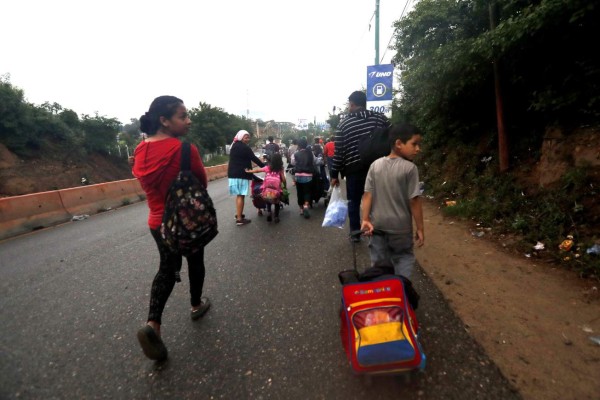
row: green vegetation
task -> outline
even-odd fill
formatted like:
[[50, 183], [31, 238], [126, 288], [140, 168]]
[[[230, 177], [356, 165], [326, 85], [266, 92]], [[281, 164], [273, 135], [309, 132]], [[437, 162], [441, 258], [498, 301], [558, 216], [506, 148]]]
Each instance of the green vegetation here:
[[[133, 118], [124, 127], [117, 119], [99, 115], [92, 116], [84, 115], [79, 116], [75, 111], [63, 108], [60, 104], [47, 102], [39, 106], [26, 102], [24, 92], [10, 83], [10, 75], [0, 76], [0, 141], [10, 150], [26, 160], [41, 151], [55, 152], [58, 147], [65, 153], [74, 158], [93, 153], [107, 154], [119, 154], [119, 145], [133, 149], [141, 139], [138, 120]], [[253, 132], [254, 123], [246, 118], [226, 113], [221, 109], [202, 102], [196, 107], [189, 108], [192, 127], [185, 140], [198, 146], [202, 154], [224, 151], [225, 145], [230, 143], [238, 130], [243, 129]]]
[[[585, 253], [600, 237], [600, 206], [598, 202], [598, 167], [571, 166], [558, 182], [545, 187], [530, 177], [540, 158], [542, 142], [547, 131], [555, 127], [564, 134], [566, 143], [579, 127], [598, 127], [600, 123], [600, 66], [594, 51], [583, 44], [600, 35], [600, 8], [597, 3], [581, 0], [538, 0], [534, 1], [504, 0], [493, 2], [478, 0], [421, 0], [409, 15], [397, 22], [394, 62], [401, 72], [401, 87], [394, 105], [394, 122], [410, 121], [424, 131], [424, 152], [418, 163], [429, 194], [443, 203], [447, 200], [457, 201], [455, 206], [442, 208], [446, 214], [469, 219], [497, 235], [518, 235], [517, 251], [530, 254], [537, 241], [543, 242], [546, 249], [539, 255], [552, 258], [587, 275], [600, 276], [600, 256]], [[496, 66], [508, 142], [510, 167], [501, 173], [499, 166], [494, 62]], [[559, 245], [568, 235], [572, 235], [576, 245], [570, 252], [559, 251]], [[491, 17], [496, 27], [491, 29]]]
[[220, 155], [212, 157], [209, 161], [203, 163], [207, 167], [219, 165], [228, 163], [229, 159], [229, 155]]

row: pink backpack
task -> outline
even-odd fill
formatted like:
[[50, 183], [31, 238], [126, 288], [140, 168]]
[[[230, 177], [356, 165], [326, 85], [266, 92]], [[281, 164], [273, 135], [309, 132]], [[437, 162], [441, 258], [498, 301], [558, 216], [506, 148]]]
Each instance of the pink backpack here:
[[262, 196], [265, 201], [272, 203], [278, 202], [281, 196], [281, 172], [267, 172], [264, 180], [262, 186]]

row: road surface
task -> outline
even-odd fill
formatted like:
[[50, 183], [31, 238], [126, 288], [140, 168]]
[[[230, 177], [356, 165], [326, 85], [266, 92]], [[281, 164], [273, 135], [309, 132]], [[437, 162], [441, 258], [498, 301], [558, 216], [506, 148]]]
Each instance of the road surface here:
[[[520, 397], [474, 341], [431, 282], [420, 269], [412, 279], [421, 296], [421, 307], [416, 311], [422, 327], [421, 340], [429, 361], [425, 372], [408, 380], [394, 375], [369, 379], [353, 375], [344, 354], [339, 336], [340, 288], [337, 275], [340, 270], [352, 268], [352, 249], [344, 230], [321, 227], [324, 210], [322, 199], [308, 221], [300, 217], [295, 205], [283, 209], [280, 224], [267, 223], [265, 217], [257, 217], [248, 197], [245, 212], [253, 223], [238, 228], [234, 222], [234, 199], [228, 195], [226, 178], [208, 185], [218, 213], [220, 234], [205, 250], [207, 271], [204, 294], [212, 299], [212, 308], [200, 322], [190, 321], [185, 262], [182, 283], [177, 284], [164, 312], [162, 334], [169, 351], [169, 360], [161, 364], [145, 359], [134, 334], [145, 322], [151, 282], [158, 265], [158, 254], [146, 224], [147, 204], [134, 204], [77, 221], [0, 242], [0, 399], [259, 399], [510, 399]], [[368, 265], [368, 249], [365, 241], [356, 247], [360, 268]], [[295, 202], [294, 188], [290, 199]]]

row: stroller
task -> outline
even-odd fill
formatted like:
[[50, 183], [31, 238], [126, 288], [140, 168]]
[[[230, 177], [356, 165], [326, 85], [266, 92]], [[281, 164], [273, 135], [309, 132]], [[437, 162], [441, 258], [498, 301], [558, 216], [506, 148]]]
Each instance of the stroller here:
[[252, 202], [254, 206], [259, 210], [259, 215], [262, 215], [263, 212], [266, 211], [267, 205], [261, 194], [262, 194], [262, 186], [263, 180], [260, 176], [253, 175], [251, 183], [251, 192]]
[[318, 167], [317, 167], [313, 173], [312, 183], [311, 188], [311, 197], [312, 203], [317, 204], [321, 198], [326, 196], [327, 189], [326, 188], [326, 183], [328, 187], [328, 181], [324, 180]]
[[[395, 275], [392, 266], [370, 267], [360, 274], [356, 266], [356, 252], [353, 244], [354, 269], [340, 272], [338, 276], [342, 285], [342, 303], [340, 311], [340, 335], [345, 352], [354, 372], [358, 374], [395, 374], [425, 370], [426, 358], [419, 341], [419, 326], [414, 310], [418, 305], [419, 296], [408, 279], [402, 276]], [[350, 236], [360, 236], [362, 231], [354, 231]]]
[[[267, 202], [263, 199], [262, 194], [262, 187], [264, 179], [254, 174], [251, 183], [252, 201], [253, 205], [259, 210], [259, 214], [266, 212], [267, 208]], [[289, 192], [285, 186], [284, 186], [282, 191], [281, 200], [278, 204], [274, 204], [275, 207], [279, 207], [283, 210], [284, 204], [289, 206]]]

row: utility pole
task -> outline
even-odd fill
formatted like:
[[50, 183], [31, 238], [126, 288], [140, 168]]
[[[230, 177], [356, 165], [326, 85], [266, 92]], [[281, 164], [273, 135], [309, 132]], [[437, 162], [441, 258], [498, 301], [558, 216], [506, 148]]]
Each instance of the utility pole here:
[[[499, 170], [502, 172], [506, 171], [509, 167], [509, 154], [506, 134], [505, 129], [503, 109], [503, 101], [499, 68], [499, 60], [494, 58], [493, 65], [495, 90], [497, 123], [498, 133], [499, 161]], [[496, 28], [497, 20], [495, 0], [491, 0], [489, 4], [490, 28], [492, 31]]]
[[379, 10], [380, 0], [376, 0], [375, 19], [375, 64], [373, 65], [379, 65]]

